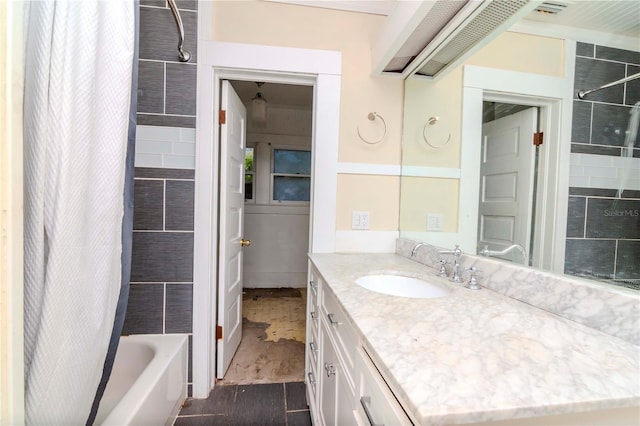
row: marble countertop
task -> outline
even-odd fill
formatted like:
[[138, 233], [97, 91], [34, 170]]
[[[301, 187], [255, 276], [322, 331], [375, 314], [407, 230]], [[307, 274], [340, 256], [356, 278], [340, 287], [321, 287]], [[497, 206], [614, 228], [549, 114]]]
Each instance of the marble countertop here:
[[[359, 331], [365, 347], [400, 402], [414, 420], [423, 425], [456, 424], [569, 413], [640, 405], [640, 347], [486, 289], [474, 291], [435, 275], [435, 270], [395, 254], [311, 254], [310, 258]], [[385, 295], [366, 290], [355, 283], [356, 278], [369, 274], [387, 272], [422, 278], [452, 290], [448, 296], [430, 299], [412, 299]]]

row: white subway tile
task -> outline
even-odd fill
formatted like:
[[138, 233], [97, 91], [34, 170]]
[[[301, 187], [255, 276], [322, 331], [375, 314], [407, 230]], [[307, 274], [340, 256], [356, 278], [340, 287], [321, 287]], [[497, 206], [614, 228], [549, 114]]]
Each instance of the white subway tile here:
[[163, 167], [162, 164], [162, 155], [158, 154], [152, 154], [136, 153], [135, 158], [135, 167], [152, 167], [159, 168]]
[[581, 165], [582, 154], [575, 153], [571, 153], [570, 156], [570, 164], [571, 166], [576, 165]]
[[180, 128], [176, 127], [160, 126], [153, 126], [139, 125], [136, 129], [137, 136], [136, 139], [140, 139], [160, 141], [176, 141], [180, 139]]
[[617, 169], [610, 167], [604, 167], [584, 166], [584, 175], [592, 177], [617, 178]]
[[572, 187], [590, 187], [589, 184], [589, 178], [587, 177], [581, 176], [578, 176], [574, 177], [570, 177], [569, 180], [569, 185]]
[[617, 178], [595, 177], [589, 177], [589, 183], [591, 188], [615, 189], [619, 188], [619, 182]]
[[180, 141], [185, 142], [195, 142], [196, 138], [196, 132], [194, 128], [180, 128]]
[[640, 179], [629, 179], [624, 182], [624, 189], [640, 191]]
[[614, 157], [602, 155], [586, 154], [582, 154], [581, 164], [585, 166], [604, 167], [613, 167], [613, 159]]
[[640, 169], [634, 168], [622, 168], [622, 167], [617, 169], [618, 177], [622, 179], [624, 178], [629, 179], [640, 179]]
[[583, 176], [585, 175], [584, 171], [584, 167], [583, 167], [579, 165], [573, 165], [573, 163], [570, 167], [570, 177], [576, 177]]
[[640, 158], [626, 157], [613, 157], [613, 163], [614, 167], [636, 169], [640, 170]]
[[195, 156], [195, 143], [185, 143], [175, 142], [172, 144], [173, 148], [172, 152], [173, 154], [184, 155]]
[[163, 157], [163, 167], [166, 168], [191, 169], [195, 169], [195, 156], [185, 156], [170, 154], [164, 154]]
[[172, 153], [172, 142], [152, 140], [138, 139], [136, 142], [136, 153], [146, 153], [155, 154]]

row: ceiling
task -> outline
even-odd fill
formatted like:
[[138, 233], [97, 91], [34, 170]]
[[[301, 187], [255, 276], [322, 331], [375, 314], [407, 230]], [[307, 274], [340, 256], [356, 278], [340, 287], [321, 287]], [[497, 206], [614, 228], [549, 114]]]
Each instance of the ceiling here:
[[[640, 37], [640, 1], [636, 0], [550, 0], [546, 2], [568, 6], [560, 13], [556, 15], [533, 12], [525, 18], [526, 20], [549, 23], [589, 30], [633, 37]], [[382, 15], [391, 14], [397, 0], [349, 0], [345, 1], [337, 0], [265, 0], [269, 1], [335, 9]]]
[[[558, 14], [545, 14], [538, 12], [532, 12], [524, 19], [531, 24], [551, 24], [624, 36], [640, 38], [640, 0], [549, 0], [548, 3], [560, 4], [567, 7]], [[265, 0], [273, 2], [287, 3], [312, 7], [318, 7], [381, 15], [389, 15], [396, 4], [396, 0]], [[270, 105], [276, 105], [310, 109], [312, 105], [313, 88], [306, 86], [300, 86], [269, 83], [265, 83], [260, 90]], [[257, 91], [257, 85], [253, 82], [234, 81], [232, 85], [244, 103], [249, 102], [255, 95]]]
[[[313, 86], [303, 86], [274, 83], [264, 83], [259, 90], [267, 101], [268, 105], [286, 106], [304, 109], [312, 109], [313, 90]], [[258, 87], [255, 82], [243, 81], [232, 81], [232, 86], [244, 104], [248, 104], [258, 91]]]

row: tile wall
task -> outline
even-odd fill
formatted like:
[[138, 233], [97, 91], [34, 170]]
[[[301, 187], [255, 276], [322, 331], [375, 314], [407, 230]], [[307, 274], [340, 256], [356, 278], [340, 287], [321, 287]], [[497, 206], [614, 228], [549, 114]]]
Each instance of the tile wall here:
[[187, 63], [179, 62], [177, 50], [178, 35], [174, 18], [165, 1], [151, 0], [140, 0], [140, 27], [137, 125], [144, 125], [195, 128], [196, 71], [197, 57], [196, 52], [197, 30], [197, 1], [181, 0], [176, 1], [184, 27], [184, 49], [191, 53], [191, 60]]
[[[571, 146], [571, 164], [565, 266], [565, 273], [615, 281], [619, 284], [640, 289], [640, 268], [637, 261], [640, 257], [640, 131], [633, 141], [626, 136], [633, 104], [640, 101], [640, 79], [586, 95], [585, 100], [574, 98]], [[640, 72], [640, 51], [630, 51], [578, 42], [577, 49], [574, 91], [591, 89], [636, 73]], [[624, 189], [621, 195], [617, 192], [620, 188]]]
[[[193, 241], [193, 214], [195, 145], [196, 39], [197, 1], [177, 0], [185, 31], [185, 48], [193, 56], [189, 63], [179, 63], [177, 52], [178, 35], [173, 16], [165, 1], [140, 0], [140, 41], [138, 87], [138, 99], [134, 195], [134, 223], [130, 296], [122, 334], [192, 333]], [[191, 360], [189, 355], [189, 383], [191, 383]], [[188, 349], [191, 354], [191, 336]]]

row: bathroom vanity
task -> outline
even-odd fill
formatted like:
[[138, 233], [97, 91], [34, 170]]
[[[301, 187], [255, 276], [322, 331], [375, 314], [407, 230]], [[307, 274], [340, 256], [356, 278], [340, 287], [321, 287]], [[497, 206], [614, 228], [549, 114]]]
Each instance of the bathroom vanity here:
[[[471, 290], [436, 275], [437, 270], [398, 254], [311, 254], [307, 312], [306, 382], [308, 400], [314, 425], [486, 424], [522, 425], [561, 424], [637, 424], [640, 420], [640, 346], [635, 342], [609, 334], [488, 289]], [[398, 275], [421, 279], [444, 290], [439, 297], [415, 298], [394, 296], [367, 289], [356, 283], [359, 278], [374, 274]], [[634, 294], [628, 294], [631, 308], [640, 301]]]

